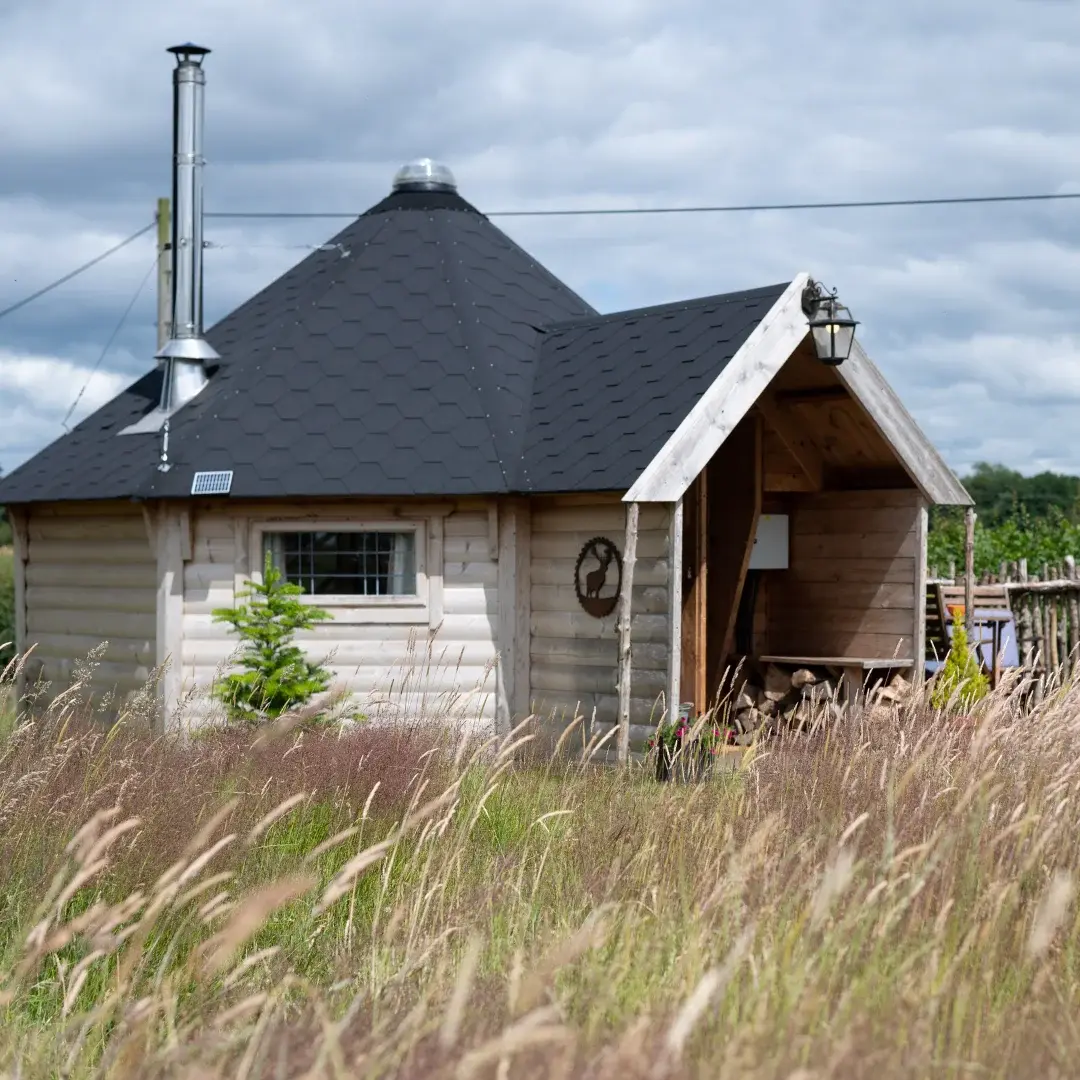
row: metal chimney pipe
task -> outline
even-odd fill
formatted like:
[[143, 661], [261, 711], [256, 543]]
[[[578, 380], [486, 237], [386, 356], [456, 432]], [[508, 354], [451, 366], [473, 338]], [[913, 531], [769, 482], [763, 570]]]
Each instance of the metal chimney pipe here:
[[160, 406], [166, 412], [173, 412], [200, 391], [207, 381], [205, 362], [218, 359], [218, 355], [203, 337], [203, 130], [205, 74], [201, 65], [209, 49], [189, 43], [167, 49], [178, 59], [173, 74], [174, 102], [172, 250], [172, 324], [170, 338], [157, 356], [166, 363]]

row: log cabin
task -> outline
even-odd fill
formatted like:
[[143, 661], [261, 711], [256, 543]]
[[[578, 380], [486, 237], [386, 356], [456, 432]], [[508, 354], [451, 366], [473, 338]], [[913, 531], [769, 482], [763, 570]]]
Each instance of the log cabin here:
[[[971, 499], [857, 342], [841, 364], [820, 362], [810, 330], [807, 296], [819, 295], [806, 272], [778, 284], [602, 315], [524, 251], [460, 194], [450, 170], [426, 159], [400, 169], [386, 198], [203, 334], [200, 125], [179, 129], [198, 109], [177, 109], [172, 332], [154, 367], [106, 405], [0, 481], [0, 497], [14, 526], [18, 649], [32, 648], [30, 672], [62, 687], [87, 651], [108, 642], [94, 673], [94, 692], [128, 694], [159, 670], [162, 724], [180, 725], [238, 645], [211, 612], [233, 604], [246, 579], [259, 579], [266, 555], [331, 618], [302, 639], [367, 713], [426, 707], [505, 730], [527, 714], [564, 719], [579, 711], [600, 729], [620, 723], [620, 754], [645, 736], [669, 702], [707, 706], [735, 660], [839, 665], [852, 678], [879, 667], [922, 669], [927, 507]], [[174, 92], [202, 94], [202, 49], [179, 46]]]

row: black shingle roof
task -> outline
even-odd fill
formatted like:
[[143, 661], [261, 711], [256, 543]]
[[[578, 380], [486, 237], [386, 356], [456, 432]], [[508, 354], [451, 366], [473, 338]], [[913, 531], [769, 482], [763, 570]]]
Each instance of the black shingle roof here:
[[157, 470], [160, 434], [117, 434], [156, 406], [161, 376], [154, 370], [0, 482], [0, 504], [88, 498], [186, 497], [196, 470], [233, 469], [232, 497], [285, 497], [329, 495], [465, 495], [521, 491], [627, 489], [782, 291], [783, 286], [602, 317], [453, 191], [397, 191], [211, 329], [206, 336], [222, 357], [204, 390], [170, 419], [169, 472]]
[[628, 490], [787, 287], [779, 285], [570, 322], [550, 328], [542, 341], [522, 464], [522, 489], [531, 491]]

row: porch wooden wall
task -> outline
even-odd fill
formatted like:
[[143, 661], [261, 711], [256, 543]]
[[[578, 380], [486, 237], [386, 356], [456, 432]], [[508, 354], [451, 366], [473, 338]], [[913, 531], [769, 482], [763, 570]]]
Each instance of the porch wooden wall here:
[[770, 500], [770, 511], [790, 513], [790, 569], [763, 573], [755, 621], [756, 651], [774, 654], [913, 659], [914, 655], [920, 502], [919, 493], [913, 489], [796, 494], [783, 497], [782, 511]]
[[[617, 495], [532, 498], [530, 671], [533, 712], [547, 719], [550, 731], [562, 731], [578, 710], [589, 718], [595, 708], [597, 723], [605, 731], [616, 722], [618, 706], [617, 612], [601, 620], [587, 614], [577, 600], [574, 584], [575, 565], [584, 544], [596, 536], [605, 536], [624, 550], [626, 508]], [[668, 569], [667, 554], [670, 511], [666, 505], [641, 506], [632, 603], [632, 633], [631, 744], [636, 747], [653, 731], [661, 709], [657, 702], [666, 685], [668, 660]]]
[[40, 675], [58, 691], [67, 687], [77, 665], [106, 640], [109, 644], [96, 667], [90, 688], [96, 698], [111, 692], [119, 698], [146, 685], [155, 661], [156, 559], [141, 510], [129, 502], [79, 502], [35, 505], [26, 512], [25, 616], [26, 646], [34, 646], [29, 668], [31, 684]]

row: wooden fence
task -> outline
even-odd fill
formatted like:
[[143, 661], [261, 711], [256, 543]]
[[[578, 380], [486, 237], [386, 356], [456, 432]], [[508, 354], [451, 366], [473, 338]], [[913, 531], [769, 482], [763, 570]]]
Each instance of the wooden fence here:
[[[1080, 661], [1080, 578], [1075, 557], [1066, 557], [1061, 564], [1044, 564], [1036, 569], [1029, 568], [1027, 560], [1001, 564], [997, 574], [985, 574], [974, 577], [978, 585], [1003, 585], [1015, 620], [1018, 652], [1024, 667], [1031, 669], [1054, 670], [1071, 676]], [[955, 564], [949, 566], [947, 575], [938, 575], [937, 568], [930, 566], [928, 576], [930, 582], [961, 585], [964, 581], [963, 572], [957, 577]]]

